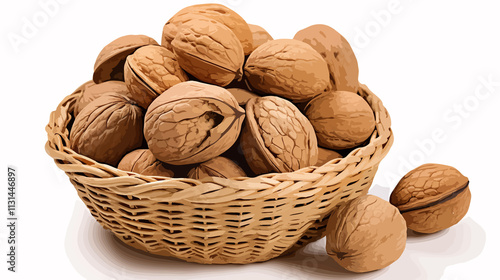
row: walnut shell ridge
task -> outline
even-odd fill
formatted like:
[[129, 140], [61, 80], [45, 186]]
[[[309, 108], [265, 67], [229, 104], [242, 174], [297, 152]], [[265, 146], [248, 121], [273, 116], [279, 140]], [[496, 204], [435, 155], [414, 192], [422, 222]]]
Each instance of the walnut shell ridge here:
[[301, 41], [290, 39], [277, 39], [265, 43], [260, 46], [251, 53], [246, 62], [244, 67], [245, 75], [251, 87], [256, 90], [265, 94], [277, 95], [290, 100], [295, 103], [304, 102], [309, 100], [318, 95], [326, 92], [330, 90], [330, 79], [328, 65], [318, 52], [309, 45]]
[[216, 86], [193, 81], [176, 84], [153, 101], [146, 112], [144, 132], [149, 148], [156, 158], [164, 162], [175, 165], [182, 165], [203, 162], [220, 155], [234, 144], [238, 137], [245, 117], [244, 110], [238, 104], [235, 98], [226, 89]]
[[98, 162], [105, 163], [115, 166], [126, 153], [141, 146], [143, 141], [143, 135], [142, 133], [144, 117], [142, 110], [137, 104], [127, 97], [116, 93], [108, 93], [98, 98], [87, 105], [76, 117], [70, 133], [70, 146], [76, 152], [91, 158]]

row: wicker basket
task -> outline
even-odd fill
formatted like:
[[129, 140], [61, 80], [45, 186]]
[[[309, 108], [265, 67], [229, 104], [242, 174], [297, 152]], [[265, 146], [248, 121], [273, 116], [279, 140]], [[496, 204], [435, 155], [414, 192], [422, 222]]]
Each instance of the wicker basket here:
[[388, 152], [393, 142], [393, 136], [390, 126], [390, 117], [379, 99], [363, 84], [359, 93], [370, 105], [376, 117], [376, 128], [366, 145], [351, 152], [345, 158], [333, 160], [319, 167], [309, 167], [290, 173], [265, 174], [257, 177], [234, 180], [210, 177], [200, 180], [157, 177], [122, 171], [111, 166], [99, 163], [70, 149], [68, 140], [74, 106], [79, 95], [75, 93], [67, 96], [51, 114], [49, 123], [46, 127], [48, 138], [45, 148], [58, 167], [68, 175], [78, 194], [96, 220], [106, 229], [111, 230], [120, 240], [131, 246], [157, 255], [172, 256], [191, 262], [214, 264], [262, 262], [297, 249], [324, 236], [327, 219], [332, 211], [341, 203], [368, 192], [380, 162]]

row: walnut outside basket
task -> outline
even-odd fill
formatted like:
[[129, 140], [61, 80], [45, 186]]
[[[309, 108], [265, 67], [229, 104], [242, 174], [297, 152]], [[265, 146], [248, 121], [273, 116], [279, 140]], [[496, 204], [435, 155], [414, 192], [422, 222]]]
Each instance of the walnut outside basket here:
[[252, 178], [224, 179], [211, 177], [200, 180], [147, 176], [120, 170], [109, 165], [97, 162], [70, 149], [68, 140], [77, 93], [67, 96], [51, 114], [49, 123], [46, 127], [48, 138], [45, 148], [58, 167], [68, 175], [78, 194], [96, 220], [106, 229], [110, 230], [121, 240], [132, 247], [158, 255], [171, 256], [191, 262], [210, 264], [243, 263], [262, 262], [296, 250], [323, 237], [329, 215], [340, 204], [367, 193], [380, 162], [388, 152], [393, 142], [390, 117], [379, 98], [362, 84], [359, 93], [370, 105], [376, 117], [376, 127], [366, 145], [352, 151], [345, 158], [333, 160], [319, 167], [311, 166], [294, 172], [267, 174]]

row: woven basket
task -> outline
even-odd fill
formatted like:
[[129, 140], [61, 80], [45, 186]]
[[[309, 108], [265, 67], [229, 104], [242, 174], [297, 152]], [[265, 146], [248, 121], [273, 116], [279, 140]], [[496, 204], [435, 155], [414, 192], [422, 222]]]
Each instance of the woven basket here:
[[233, 179], [207, 178], [200, 180], [146, 176], [131, 172], [126, 172], [105, 164], [99, 163], [70, 149], [68, 140], [74, 106], [80, 94], [76, 93], [67, 96], [50, 116], [50, 120], [46, 128], [48, 139], [45, 148], [58, 167], [68, 175], [78, 194], [96, 220], [106, 229], [111, 230], [120, 240], [131, 246], [157, 255], [172, 256], [191, 262], [214, 264], [262, 262], [293, 251], [324, 236], [327, 220], [331, 212], [341, 203], [367, 193], [380, 162], [388, 152], [393, 141], [389, 115], [379, 99], [363, 84], [359, 93], [370, 105], [376, 117], [376, 129], [365, 146], [355, 149], [344, 158], [333, 160], [319, 167], [307, 167], [291, 173], [267, 174], [252, 178]]

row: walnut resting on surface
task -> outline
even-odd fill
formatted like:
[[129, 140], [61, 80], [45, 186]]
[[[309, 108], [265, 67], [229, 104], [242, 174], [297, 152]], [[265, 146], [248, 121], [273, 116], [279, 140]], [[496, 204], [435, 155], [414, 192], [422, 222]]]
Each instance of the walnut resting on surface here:
[[469, 180], [456, 169], [450, 166], [435, 164], [425, 164], [411, 171], [402, 178], [391, 194], [390, 198], [390, 202], [400, 210], [407, 223], [408, 228], [421, 233], [433, 233], [450, 227], [458, 223], [467, 214], [471, 199], [471, 193], [469, 187]]
[[326, 231], [326, 249], [328, 254], [341, 266], [350, 271], [361, 273], [380, 269], [385, 267], [396, 261], [402, 254], [406, 246], [407, 230], [406, 224], [398, 209], [385, 200], [372, 195], [364, 195], [347, 202], [339, 207], [337, 211], [333, 212], [329, 219]]

